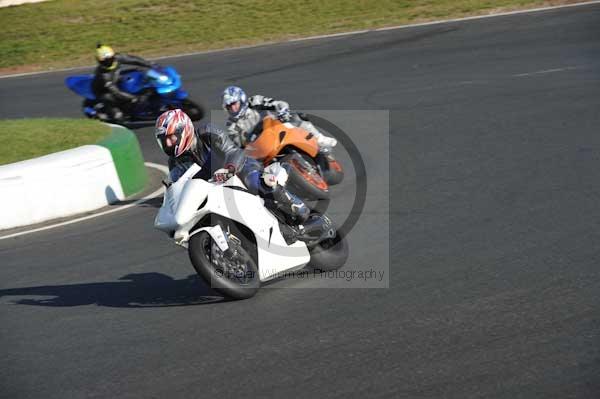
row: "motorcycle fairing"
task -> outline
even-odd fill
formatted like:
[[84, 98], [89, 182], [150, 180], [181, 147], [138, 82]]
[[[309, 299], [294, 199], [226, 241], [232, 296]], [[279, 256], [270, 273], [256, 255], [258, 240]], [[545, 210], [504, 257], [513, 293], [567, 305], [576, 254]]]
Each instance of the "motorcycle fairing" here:
[[163, 200], [163, 204], [155, 220], [155, 227], [166, 232], [174, 232], [173, 237], [178, 244], [186, 247], [190, 237], [205, 228], [190, 231], [197, 223], [209, 214], [215, 214], [240, 223], [248, 227], [255, 236], [257, 246], [259, 275], [262, 282], [277, 276], [281, 272], [301, 269], [310, 261], [310, 255], [305, 243], [298, 241], [288, 246], [280, 232], [278, 220], [264, 206], [264, 199], [234, 187], [244, 187], [242, 182], [235, 176], [223, 185], [215, 185], [200, 179], [191, 179], [201, 168], [194, 164], [188, 171], [167, 189]]
[[316, 138], [311, 134], [302, 128], [296, 127], [289, 123], [283, 123], [268, 116], [263, 119], [263, 131], [256, 140], [248, 144], [245, 149], [246, 153], [256, 159], [260, 160], [266, 164], [268, 163], [286, 147], [294, 147], [299, 149], [314, 158], [317, 155], [319, 148]]
[[137, 94], [146, 88], [152, 86], [146, 83], [146, 74], [140, 71], [133, 70], [121, 74], [118, 84], [119, 88], [123, 91], [133, 94]]
[[92, 89], [93, 75], [77, 75], [65, 78], [65, 83], [68, 88], [77, 94], [87, 99], [92, 100], [96, 99]]

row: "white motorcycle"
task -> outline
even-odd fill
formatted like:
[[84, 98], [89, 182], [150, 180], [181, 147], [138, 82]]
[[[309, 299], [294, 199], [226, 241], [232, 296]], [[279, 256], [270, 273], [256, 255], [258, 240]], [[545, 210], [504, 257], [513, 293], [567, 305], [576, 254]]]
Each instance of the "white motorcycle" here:
[[223, 183], [208, 181], [195, 177], [202, 168], [194, 163], [175, 183], [167, 184], [162, 206], [155, 219], [155, 228], [164, 231], [179, 245], [187, 248], [191, 262], [196, 271], [211, 287], [225, 296], [241, 299], [252, 297], [263, 282], [270, 280], [309, 266], [324, 271], [337, 269], [344, 264], [348, 256], [347, 241], [332, 229], [317, 239], [299, 234], [296, 229], [286, 224], [283, 217], [265, 208], [265, 200], [257, 195], [250, 194], [238, 176], [233, 176]]

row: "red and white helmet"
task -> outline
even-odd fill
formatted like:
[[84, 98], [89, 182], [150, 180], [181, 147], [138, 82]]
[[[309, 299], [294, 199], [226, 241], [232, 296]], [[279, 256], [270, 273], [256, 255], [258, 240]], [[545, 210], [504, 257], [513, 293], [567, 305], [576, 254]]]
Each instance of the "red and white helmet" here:
[[192, 121], [187, 114], [180, 109], [176, 109], [167, 111], [160, 115], [157, 120], [155, 126], [155, 133], [157, 141], [161, 149], [168, 155], [172, 157], [178, 157], [192, 147], [194, 136], [194, 127]]

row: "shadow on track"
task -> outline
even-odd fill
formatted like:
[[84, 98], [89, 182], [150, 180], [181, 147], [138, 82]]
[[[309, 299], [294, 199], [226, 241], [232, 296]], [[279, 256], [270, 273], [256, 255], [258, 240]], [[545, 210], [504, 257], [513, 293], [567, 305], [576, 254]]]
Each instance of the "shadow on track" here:
[[196, 275], [191, 275], [186, 278], [176, 280], [166, 275], [159, 273], [140, 273], [124, 275], [116, 282], [90, 283], [80, 284], [29, 287], [0, 290], [0, 303], [5, 296], [34, 296], [47, 297], [38, 299], [26, 298], [13, 300], [9, 303], [24, 305], [63, 307], [89, 305], [95, 304], [99, 306], [132, 308], [149, 307], [184, 306], [206, 304], [227, 301], [222, 297], [217, 295]]
[[[159, 209], [162, 205], [163, 201], [163, 197], [161, 194], [160, 196], [153, 198], [148, 199], [143, 202], [136, 205], [136, 207], [141, 208], [152, 208]], [[119, 206], [128, 205], [136, 202], [139, 199], [133, 199], [129, 200], [122, 200], [108, 206], [115, 206], [113, 207]]]

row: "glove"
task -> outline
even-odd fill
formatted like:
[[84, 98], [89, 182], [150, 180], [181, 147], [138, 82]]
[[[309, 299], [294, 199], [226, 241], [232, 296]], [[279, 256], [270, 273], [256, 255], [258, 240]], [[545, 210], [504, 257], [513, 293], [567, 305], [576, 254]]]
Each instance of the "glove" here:
[[232, 166], [228, 166], [230, 167], [224, 168], [218, 169], [218, 170], [214, 172], [213, 178], [213, 182], [214, 181], [218, 183], [223, 183], [228, 180], [235, 175], [234, 170]]
[[262, 176], [265, 185], [272, 188], [279, 184], [281, 187], [285, 186], [289, 176], [286, 168], [278, 162], [275, 162], [264, 168]]
[[275, 107], [277, 112], [278, 119], [283, 122], [286, 122], [290, 120], [291, 116], [288, 104], [283, 102], [278, 102]]

